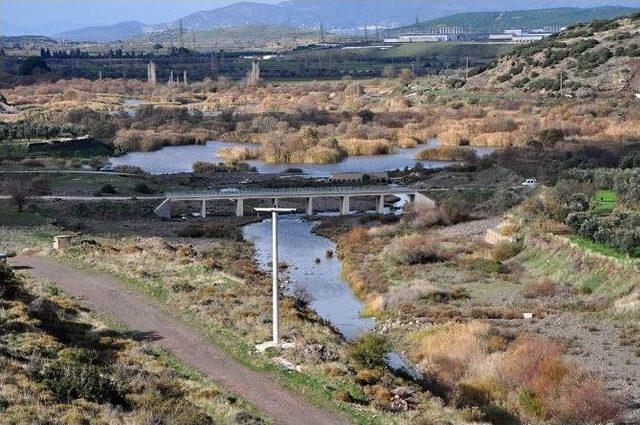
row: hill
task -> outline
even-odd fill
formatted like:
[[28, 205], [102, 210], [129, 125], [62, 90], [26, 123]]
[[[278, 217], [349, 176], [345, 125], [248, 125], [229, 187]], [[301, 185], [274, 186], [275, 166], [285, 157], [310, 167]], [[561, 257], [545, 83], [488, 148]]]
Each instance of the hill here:
[[90, 27], [61, 33], [54, 36], [58, 40], [81, 41], [106, 42], [109, 41], [122, 40], [137, 36], [142, 35], [145, 25], [136, 21], [128, 21], [119, 23], [112, 25]]
[[594, 21], [590, 23], [575, 25], [542, 41], [517, 47], [512, 54], [504, 56], [484, 70], [476, 70], [468, 85], [473, 86], [484, 86], [488, 84], [494, 87], [517, 88], [527, 91], [537, 91], [557, 93], [562, 89], [564, 94], [574, 93], [580, 96], [589, 96], [601, 91], [634, 91], [640, 89], [640, 12], [629, 17], [607, 20]]
[[[400, 2], [392, 2], [385, 0], [291, 0], [276, 4], [269, 4], [253, 2], [240, 2], [214, 9], [195, 12], [175, 21], [154, 25], [145, 25], [134, 21], [105, 26], [85, 28], [60, 34], [57, 38], [65, 38], [70, 40], [97, 41], [118, 40], [139, 35], [144, 32], [161, 32], [179, 27], [180, 21], [186, 30], [196, 30], [251, 26], [255, 25], [286, 26], [305, 28], [318, 28], [322, 23], [327, 30], [356, 29], [366, 27], [396, 27], [408, 25], [415, 21], [417, 16], [421, 19], [433, 19], [464, 12], [483, 12], [513, 9], [513, 2], [509, 0], [488, 0], [481, 2], [469, 0], [454, 2], [447, 0], [404, 0]], [[517, 5], [522, 9], [535, 9], [547, 7], [588, 7], [602, 5], [602, 0], [520, 0]], [[637, 6], [637, 0], [616, 0], [617, 5]]]
[[503, 12], [480, 12], [460, 13], [419, 23], [414, 25], [398, 28], [391, 32], [395, 34], [416, 31], [422, 31], [444, 27], [459, 27], [472, 32], [501, 32], [507, 29], [518, 28], [526, 28], [530, 29], [550, 27], [564, 27], [582, 22], [587, 22], [597, 19], [611, 19], [629, 15], [637, 11], [637, 8], [617, 7], [611, 6], [609, 7], [583, 8], [557, 8], [526, 10], [519, 10]]

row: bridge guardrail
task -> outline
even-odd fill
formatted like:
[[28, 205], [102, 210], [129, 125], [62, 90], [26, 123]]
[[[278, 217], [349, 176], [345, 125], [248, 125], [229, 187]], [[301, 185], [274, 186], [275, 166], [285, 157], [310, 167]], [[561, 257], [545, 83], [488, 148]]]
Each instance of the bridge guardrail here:
[[211, 196], [225, 196], [231, 198], [235, 196], [248, 196], [252, 195], [261, 196], [275, 196], [313, 194], [351, 194], [356, 195], [360, 193], [381, 192], [394, 193], [410, 193], [417, 190], [407, 187], [379, 186], [368, 186], [366, 187], [337, 187], [325, 188], [319, 187], [262, 189], [239, 189], [236, 191], [225, 191], [224, 189], [214, 190], [200, 190], [168, 191], [164, 193], [167, 198], [197, 198]]

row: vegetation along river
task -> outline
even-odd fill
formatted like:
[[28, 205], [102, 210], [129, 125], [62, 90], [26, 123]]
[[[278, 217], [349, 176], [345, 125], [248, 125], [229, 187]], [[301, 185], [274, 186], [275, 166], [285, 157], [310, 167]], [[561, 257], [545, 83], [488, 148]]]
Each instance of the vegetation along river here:
[[[260, 160], [245, 161], [250, 165], [254, 167], [261, 173], [279, 173], [291, 168], [301, 169], [304, 173], [312, 177], [329, 177], [332, 173], [347, 172], [361, 172], [368, 173], [401, 169], [412, 167], [417, 163], [421, 163], [425, 168], [443, 168], [455, 163], [451, 161], [416, 160], [416, 156], [421, 150], [438, 147], [438, 141], [433, 139], [428, 142], [412, 148], [398, 148], [394, 154], [367, 156], [348, 156], [341, 162], [330, 164], [270, 164]], [[223, 161], [218, 158], [218, 151], [223, 148], [248, 145], [229, 142], [211, 141], [203, 145], [170, 146], [151, 152], [134, 152], [118, 157], [110, 158], [110, 162], [115, 166], [124, 165], [136, 166], [152, 174], [168, 174], [192, 172], [193, 164], [197, 162], [209, 162], [218, 163]], [[494, 148], [473, 147], [473, 149], [479, 157], [492, 152]]]

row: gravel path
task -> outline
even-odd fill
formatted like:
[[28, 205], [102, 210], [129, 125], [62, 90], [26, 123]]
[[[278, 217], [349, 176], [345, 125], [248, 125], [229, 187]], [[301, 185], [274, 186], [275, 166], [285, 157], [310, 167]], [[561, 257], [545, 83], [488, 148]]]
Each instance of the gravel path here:
[[137, 331], [147, 335], [158, 345], [168, 350], [180, 360], [193, 366], [216, 382], [245, 399], [277, 424], [337, 424], [348, 423], [345, 418], [312, 406], [287, 390], [275, 378], [242, 365], [218, 349], [196, 332], [172, 317], [166, 307], [138, 293], [107, 277], [88, 274], [64, 265], [55, 263], [42, 258], [22, 257], [12, 260], [13, 266], [43, 282], [53, 282], [69, 294], [85, 301], [97, 311], [108, 315]]
[[436, 229], [435, 232], [441, 237], [445, 238], [464, 237], [464, 238], [471, 237], [483, 236], [488, 229], [497, 227], [502, 220], [500, 217], [493, 217], [491, 218], [471, 221]]

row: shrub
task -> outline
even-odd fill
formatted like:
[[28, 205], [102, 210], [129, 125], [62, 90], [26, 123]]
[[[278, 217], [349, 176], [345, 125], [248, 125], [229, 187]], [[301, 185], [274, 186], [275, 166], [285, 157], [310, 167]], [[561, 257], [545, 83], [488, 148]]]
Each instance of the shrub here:
[[524, 298], [530, 298], [547, 297], [555, 295], [556, 291], [556, 285], [551, 281], [547, 279], [544, 279], [540, 281], [531, 281], [524, 284], [522, 291]]
[[137, 184], [134, 188], [134, 192], [142, 194], [152, 194], [156, 192], [145, 183], [143, 182], [142, 182]]
[[221, 239], [242, 240], [242, 235], [236, 226], [222, 224], [214, 222], [208, 222], [201, 224], [191, 224], [189, 225], [179, 232], [179, 236], [189, 238], [210, 238]]
[[410, 235], [395, 239], [383, 250], [383, 257], [392, 262], [399, 265], [406, 264], [406, 265], [425, 264], [444, 261], [450, 257], [437, 248], [437, 244], [427, 237], [420, 235]]
[[103, 185], [100, 190], [100, 193], [107, 194], [116, 194], [117, 192], [115, 188], [110, 184], [105, 184], [107, 185]]
[[359, 366], [369, 369], [373, 369], [384, 365], [385, 359], [390, 350], [390, 344], [386, 341], [384, 337], [374, 333], [367, 333], [350, 344], [349, 349], [349, 356], [352, 361]]
[[521, 243], [509, 242], [501, 242], [495, 246], [492, 250], [492, 258], [496, 261], [504, 261], [516, 256], [525, 248]]
[[103, 367], [72, 360], [56, 360], [42, 370], [39, 378], [43, 384], [49, 388], [60, 402], [67, 403], [80, 398], [99, 403], [122, 404], [124, 401], [123, 397], [119, 392], [116, 386], [108, 376], [107, 370]]
[[424, 160], [458, 161], [463, 161], [470, 160], [475, 158], [475, 153], [460, 147], [454, 146], [442, 146], [434, 149], [428, 149], [420, 151], [417, 156], [417, 159]]
[[458, 265], [463, 268], [471, 271], [489, 274], [507, 273], [509, 268], [500, 261], [492, 260], [484, 258], [465, 257], [458, 261]]
[[547, 146], [552, 146], [561, 141], [564, 140], [565, 136], [563, 129], [552, 128], [550, 129], [545, 129], [540, 132], [539, 136], [540, 142]]

